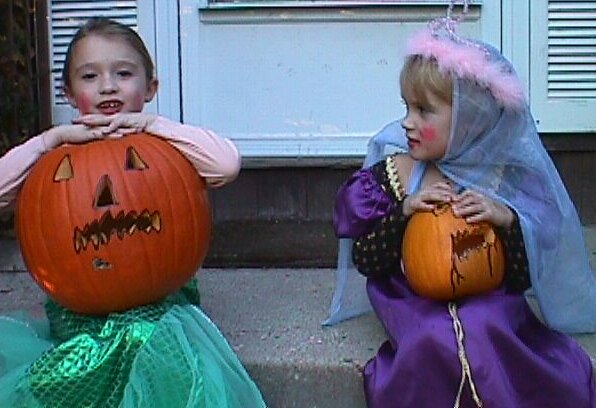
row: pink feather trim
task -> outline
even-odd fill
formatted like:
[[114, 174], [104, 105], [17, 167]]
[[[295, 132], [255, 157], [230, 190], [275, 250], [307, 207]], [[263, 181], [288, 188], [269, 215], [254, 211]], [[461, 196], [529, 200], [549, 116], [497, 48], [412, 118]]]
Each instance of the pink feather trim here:
[[456, 77], [469, 79], [488, 89], [499, 103], [508, 108], [517, 108], [525, 104], [525, 95], [522, 84], [514, 73], [509, 71], [505, 64], [489, 60], [481, 45], [477, 46], [473, 44], [460, 43], [444, 37], [434, 36], [430, 30], [424, 30], [410, 40], [407, 51], [409, 55], [420, 55], [426, 58], [436, 59], [440, 72], [452, 72]]

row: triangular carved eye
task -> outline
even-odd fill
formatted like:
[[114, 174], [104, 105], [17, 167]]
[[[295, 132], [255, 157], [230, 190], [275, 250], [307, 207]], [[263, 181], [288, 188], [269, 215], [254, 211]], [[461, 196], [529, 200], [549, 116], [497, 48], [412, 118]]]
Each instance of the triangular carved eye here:
[[138, 152], [132, 146], [128, 146], [126, 153], [126, 170], [144, 170], [148, 168], [148, 166], [143, 160], [140, 156]]
[[54, 181], [57, 182], [61, 181], [68, 180], [74, 177], [74, 174], [71, 162], [70, 155], [66, 155], [61, 161], [55, 173], [54, 177]]

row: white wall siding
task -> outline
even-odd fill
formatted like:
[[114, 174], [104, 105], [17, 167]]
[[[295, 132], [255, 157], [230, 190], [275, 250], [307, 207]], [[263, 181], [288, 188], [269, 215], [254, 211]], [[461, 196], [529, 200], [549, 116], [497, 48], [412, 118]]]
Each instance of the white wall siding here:
[[[62, 97], [60, 71], [68, 42], [78, 26], [90, 16], [106, 15], [138, 29], [154, 57], [160, 85], [157, 97], [147, 108], [168, 117], [211, 128], [236, 142], [245, 157], [281, 158], [362, 156], [369, 137], [387, 123], [403, 116], [398, 80], [406, 38], [414, 31], [421, 28], [431, 19], [445, 14], [447, 0], [297, 1], [210, 2], [206, 0], [152, 0], [91, 1], [49, 0], [52, 51], [54, 123], [68, 122], [75, 113]], [[483, 39], [499, 48], [510, 58], [527, 87], [531, 107], [540, 132], [596, 132], [596, 22], [596, 0], [487, 0], [473, 2], [468, 19], [459, 27], [462, 33]]]
[[[236, 141], [245, 157], [322, 157], [363, 155], [368, 138], [387, 123], [403, 115], [398, 79], [406, 40], [413, 31], [422, 28], [432, 18], [445, 15], [446, 7], [392, 5], [388, 6], [334, 7], [239, 7], [200, 9], [197, 1], [181, 0], [181, 34], [183, 109], [185, 122], [209, 127]], [[461, 26], [462, 33], [485, 38], [500, 48], [500, 18], [499, 3], [492, 1], [471, 9], [468, 21]]]

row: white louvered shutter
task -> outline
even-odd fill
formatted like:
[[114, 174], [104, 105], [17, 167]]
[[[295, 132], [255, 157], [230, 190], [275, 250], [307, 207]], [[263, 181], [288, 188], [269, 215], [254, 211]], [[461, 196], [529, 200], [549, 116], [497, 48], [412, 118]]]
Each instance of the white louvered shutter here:
[[71, 108], [63, 94], [62, 87], [62, 69], [68, 44], [79, 27], [91, 17], [100, 16], [110, 17], [137, 30], [137, 1], [133, 0], [109, 1], [92, 1], [52, 0], [48, 3], [50, 19], [49, 23], [50, 35], [50, 57], [52, 73], [52, 103], [53, 123], [68, 123], [77, 113]]
[[596, 131], [596, 1], [541, 0], [530, 2], [530, 33], [531, 38], [530, 57], [530, 89], [532, 108], [540, 132], [573, 132]]

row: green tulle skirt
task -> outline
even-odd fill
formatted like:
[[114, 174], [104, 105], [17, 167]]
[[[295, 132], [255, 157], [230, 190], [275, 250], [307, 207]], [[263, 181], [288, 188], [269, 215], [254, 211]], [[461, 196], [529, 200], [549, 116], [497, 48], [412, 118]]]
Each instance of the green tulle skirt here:
[[258, 389], [217, 327], [196, 305], [198, 294], [186, 289], [162, 302], [99, 318], [76, 314], [49, 300], [46, 305], [47, 322], [36, 322], [22, 315], [0, 316], [0, 407], [55, 408], [83, 407], [120, 408], [170, 408], [185, 407], [258, 408], [266, 406]]

